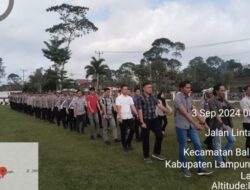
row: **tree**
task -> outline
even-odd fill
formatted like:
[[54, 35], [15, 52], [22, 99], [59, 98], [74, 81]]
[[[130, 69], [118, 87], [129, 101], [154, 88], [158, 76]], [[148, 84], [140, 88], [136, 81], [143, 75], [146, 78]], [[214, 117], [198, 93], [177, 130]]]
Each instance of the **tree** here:
[[206, 63], [202, 57], [195, 57], [194, 59], [190, 60], [188, 67], [184, 69], [182, 73], [184, 77], [182, 79], [192, 80], [192, 90], [195, 92], [200, 92], [204, 89], [210, 87], [211, 83], [213, 80], [209, 77], [213, 76], [212, 74], [212, 70]]
[[30, 89], [34, 89], [34, 91], [39, 92], [40, 92], [41, 94], [44, 83], [43, 78], [44, 80], [43, 73], [43, 68], [39, 68], [33, 73], [35, 74], [30, 75], [29, 78], [29, 83]]
[[[59, 80], [58, 73], [54, 70], [53, 70], [50, 68], [46, 70], [43, 76], [43, 83], [42, 90], [45, 91], [55, 91], [59, 89], [57, 87], [58, 83], [58, 78]], [[64, 79], [63, 82], [65, 81]]]
[[120, 67], [116, 72], [116, 73], [118, 77], [118, 81], [119, 85], [124, 84], [128, 85], [129, 87], [133, 89], [134, 88], [136, 84], [135, 69], [135, 64], [131, 62], [125, 62], [127, 63], [123, 63]]
[[92, 59], [90, 63], [90, 65], [85, 66], [86, 74], [86, 78], [89, 78], [90, 76], [97, 81], [96, 86], [97, 90], [99, 90], [99, 86], [100, 80], [99, 82], [100, 76], [105, 75], [107, 75], [109, 72], [110, 71], [108, 65], [102, 63], [105, 61], [105, 60], [101, 58], [99, 59], [94, 58], [96, 57], [92, 57]]
[[209, 66], [210, 67], [217, 68], [223, 64], [224, 62], [224, 60], [217, 56], [211, 56], [207, 58], [206, 62]]
[[150, 80], [149, 75], [150, 77], [150, 70], [148, 69], [149, 65], [148, 65], [144, 62], [146, 61], [142, 59], [139, 65], [135, 65], [135, 70], [134, 68], [135, 75], [137, 79], [139, 82], [140, 88], [142, 88], [143, 81], [144, 82]]
[[1, 78], [5, 77], [5, 66], [3, 65], [3, 61], [1, 57], [0, 58], [0, 81], [1, 83]]
[[[185, 46], [184, 43], [178, 42], [172, 42], [170, 39], [166, 38], [159, 38], [154, 41], [151, 48], [143, 54], [144, 58], [142, 59], [147, 63], [150, 75], [150, 79], [151, 81], [153, 77], [153, 73], [152, 64], [155, 63], [160, 64], [160, 62], [165, 65], [164, 70], [166, 73], [162, 74], [166, 77], [165, 81], [168, 81], [169, 85], [170, 88], [176, 81], [176, 77], [179, 70], [182, 64], [182, 63], [177, 59], [182, 57], [182, 56], [181, 52], [185, 50]], [[160, 84], [159, 81], [155, 81], [156, 84]]]
[[8, 82], [11, 87], [12, 90], [20, 90], [21, 88], [21, 84], [22, 80], [20, 76], [14, 73], [10, 73], [12, 74], [9, 74], [7, 78]]
[[234, 78], [234, 75], [232, 71], [226, 71], [223, 76], [223, 82], [227, 87], [230, 92], [230, 84]]
[[173, 54], [172, 52], [173, 57], [175, 57], [177, 59], [182, 57], [182, 56], [181, 52], [185, 50], [185, 44], [180, 42], [175, 42], [172, 46], [172, 47], [174, 50]]
[[[50, 42], [44, 42], [46, 46], [46, 49], [42, 49], [44, 56], [53, 62], [54, 62], [53, 68], [54, 66], [55, 71], [59, 77], [57, 78], [56, 79], [57, 84], [59, 83], [59, 89], [57, 86], [57, 89], [62, 90], [62, 84], [65, 78], [66, 73], [64, 70], [65, 65], [68, 61], [70, 58], [71, 54], [68, 48], [68, 47], [61, 48], [61, 46], [64, 42], [64, 40], [60, 40], [57, 38], [53, 38], [55, 39], [50, 40]], [[59, 78], [59, 81], [58, 80]]]
[[58, 13], [60, 17], [61, 23], [55, 25], [50, 28], [46, 29], [46, 32], [48, 32], [52, 35], [60, 38], [61, 39], [65, 40], [66, 44], [68, 44], [65, 46], [69, 48], [71, 43], [74, 39], [82, 37], [82, 36], [87, 34], [92, 31], [97, 31], [98, 29], [93, 23], [86, 18], [87, 10], [88, 12], [89, 8], [81, 6], [75, 6], [67, 4], [60, 4], [62, 5], [53, 6], [47, 9], [47, 12], [56, 12]]

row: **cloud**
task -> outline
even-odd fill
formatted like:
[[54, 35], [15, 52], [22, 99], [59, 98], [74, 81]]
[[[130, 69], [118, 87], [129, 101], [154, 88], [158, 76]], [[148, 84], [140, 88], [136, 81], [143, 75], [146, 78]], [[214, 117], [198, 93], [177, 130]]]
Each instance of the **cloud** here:
[[[156, 38], [166, 37], [174, 41], [180, 41], [185, 43], [187, 47], [195, 45], [239, 39], [250, 37], [250, 27], [248, 23], [250, 1], [246, 0], [220, 0], [214, 1], [182, 0], [178, 1], [148, 0], [104, 0], [84, 0], [86, 1], [73, 0], [68, 2], [86, 6], [90, 8], [88, 16], [97, 26], [99, 30], [74, 41], [72, 44], [72, 58], [65, 68], [73, 74], [74, 78], [81, 78], [85, 76], [84, 68], [88, 63], [96, 50], [107, 52], [108, 51], [147, 50]], [[23, 68], [28, 70], [27, 74], [42, 66], [46, 68], [51, 64], [47, 59], [43, 57], [41, 50], [44, 46], [43, 41], [48, 40], [49, 36], [43, 31], [48, 27], [58, 22], [58, 17], [54, 14], [45, 12], [47, 7], [63, 2], [58, 0], [51, 1], [47, 0], [40, 1], [26, 0], [16, 1], [15, 7], [11, 15], [7, 19], [0, 23], [0, 56], [4, 59], [8, 73], [13, 72], [20, 74], [20, 69]], [[196, 56], [201, 56], [206, 57], [215, 55], [219, 55], [226, 59], [236, 58], [244, 63], [248, 63], [250, 54], [237, 54], [237, 52], [244, 52], [248, 50], [250, 46], [250, 41], [206, 48], [192, 49], [188, 49], [184, 52], [182, 61], [186, 66], [190, 59]], [[123, 63], [129, 61], [138, 63], [142, 57], [142, 53], [105, 53], [101, 56], [106, 59], [106, 63], [112, 68], [117, 68]]]

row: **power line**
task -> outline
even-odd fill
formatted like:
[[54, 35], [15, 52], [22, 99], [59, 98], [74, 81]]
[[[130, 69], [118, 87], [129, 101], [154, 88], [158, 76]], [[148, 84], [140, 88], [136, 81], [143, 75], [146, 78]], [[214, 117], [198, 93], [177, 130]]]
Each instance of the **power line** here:
[[22, 72], [22, 77], [24, 83], [25, 72], [28, 71], [24, 69], [20, 69]]
[[[229, 44], [242, 42], [246, 41], [250, 41], [250, 38], [245, 38], [243, 39], [233, 40], [229, 41], [225, 41], [213, 43], [204, 44], [192, 46], [187, 46], [186, 49], [190, 49], [201, 48], [217, 46]], [[124, 50], [126, 51], [118, 50], [111, 50], [109, 51], [102, 51], [102, 55], [104, 53], [116, 54], [114, 53], [118, 54], [127, 53], [127, 54], [131, 53], [132, 54], [143, 53], [146, 51], [144, 50]], [[97, 55], [100, 51], [99, 52], [95, 52]]]
[[215, 46], [228, 44], [242, 42], [246, 41], [250, 41], [250, 38], [246, 38], [244, 39], [235, 40], [227, 41], [219, 42], [207, 44], [198, 45], [194, 46], [190, 46], [186, 48], [189, 49], [204, 47], [210, 47]]
[[98, 57], [99, 60], [100, 58], [102, 53], [103, 54], [105, 53], [100, 51], [95, 51], [95, 55], [96, 53]]

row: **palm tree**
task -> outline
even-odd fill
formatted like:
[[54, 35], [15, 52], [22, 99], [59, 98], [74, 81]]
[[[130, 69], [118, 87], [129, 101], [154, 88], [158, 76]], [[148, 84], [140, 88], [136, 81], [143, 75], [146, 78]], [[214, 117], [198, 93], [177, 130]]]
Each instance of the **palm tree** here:
[[98, 91], [99, 88], [99, 84], [100, 76], [105, 75], [107, 75], [109, 71], [109, 69], [108, 65], [102, 63], [105, 61], [105, 60], [101, 58], [97, 59], [94, 57], [92, 57], [92, 59], [90, 63], [90, 65], [88, 65], [85, 67], [86, 73], [86, 78], [90, 77], [91, 75], [94, 80], [95, 78], [97, 82], [96, 87]]

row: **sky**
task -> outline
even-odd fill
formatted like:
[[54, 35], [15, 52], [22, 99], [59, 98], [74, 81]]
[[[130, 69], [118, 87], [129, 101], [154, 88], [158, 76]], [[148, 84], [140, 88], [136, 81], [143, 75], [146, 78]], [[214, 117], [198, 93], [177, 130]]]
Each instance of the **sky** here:
[[[92, 56], [96, 56], [95, 51], [100, 51], [104, 53], [101, 56], [111, 69], [117, 69], [122, 63], [129, 62], [139, 63], [142, 57], [142, 52], [148, 50], [155, 39], [165, 37], [175, 42], [178, 41], [185, 43], [187, 48], [183, 54], [182, 61], [183, 67], [187, 66], [189, 60], [197, 56], [201, 56], [205, 59], [210, 56], [219, 56], [226, 60], [231, 59], [235, 59], [240, 61], [244, 64], [250, 64], [250, 40], [216, 46], [193, 48], [191, 47], [206, 44], [244, 39], [250, 38], [250, 25], [249, 23], [250, 13], [249, 9], [250, 5], [250, 0], [64, 0], [15, 0], [15, 4], [12, 12], [6, 19], [0, 22], [0, 56], [3, 60], [6, 67], [6, 74], [15, 73], [22, 77], [23, 74], [21, 70], [25, 70], [25, 80], [37, 68], [43, 67], [45, 69], [49, 68], [53, 63], [44, 57], [41, 49], [45, 47], [43, 42], [49, 40], [49, 34], [45, 32], [45, 29], [60, 22], [57, 13], [47, 13], [45, 8], [63, 3], [67, 3], [89, 7], [87, 18], [91, 21], [98, 27], [98, 31], [94, 32], [75, 40], [71, 45], [72, 57], [66, 67], [71, 77], [77, 79], [85, 77], [84, 67], [89, 64]], [[0, 9], [0, 15], [7, 6], [9, 0], [1, 0]], [[110, 53], [114, 51], [137, 51], [137, 53]]]

